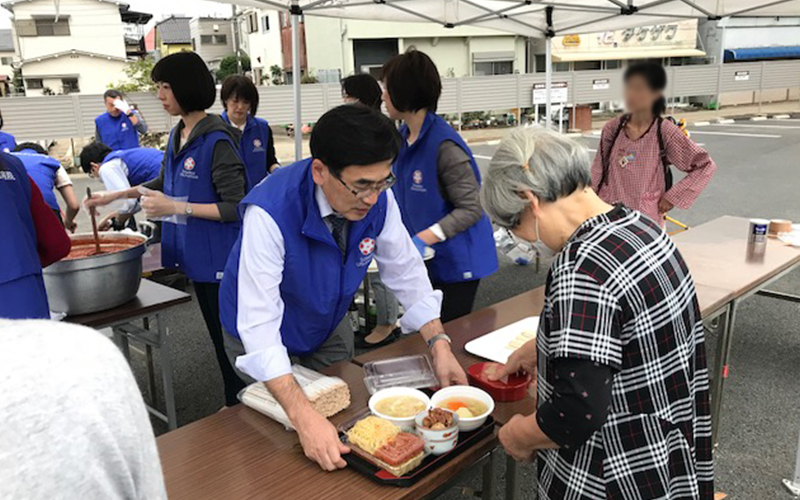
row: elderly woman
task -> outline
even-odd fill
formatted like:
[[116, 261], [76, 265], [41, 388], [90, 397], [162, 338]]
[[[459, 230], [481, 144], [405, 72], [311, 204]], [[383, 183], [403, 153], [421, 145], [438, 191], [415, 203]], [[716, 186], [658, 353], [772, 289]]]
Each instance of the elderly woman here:
[[538, 453], [540, 499], [655, 499], [711, 499], [713, 495], [713, 471], [707, 373], [703, 330], [693, 282], [678, 251], [658, 223], [625, 206], [605, 204], [590, 187], [590, 163], [585, 147], [545, 129], [527, 129], [514, 131], [503, 141], [493, 158], [482, 189], [483, 205], [496, 223], [511, 230], [514, 236], [556, 255], [547, 278], [544, 308], [537, 337], [514, 353], [497, 377], [521, 370], [537, 374], [538, 409], [528, 417], [516, 415], [500, 430], [500, 439], [507, 452], [518, 460], [528, 460]]

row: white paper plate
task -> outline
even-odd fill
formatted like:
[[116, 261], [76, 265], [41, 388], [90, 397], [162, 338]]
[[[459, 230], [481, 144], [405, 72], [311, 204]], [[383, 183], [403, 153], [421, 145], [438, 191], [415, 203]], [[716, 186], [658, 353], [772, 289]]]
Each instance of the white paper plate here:
[[472, 354], [493, 361], [505, 364], [513, 351], [506, 346], [524, 331], [531, 330], [538, 332], [539, 316], [531, 316], [470, 341], [465, 345], [465, 349]]

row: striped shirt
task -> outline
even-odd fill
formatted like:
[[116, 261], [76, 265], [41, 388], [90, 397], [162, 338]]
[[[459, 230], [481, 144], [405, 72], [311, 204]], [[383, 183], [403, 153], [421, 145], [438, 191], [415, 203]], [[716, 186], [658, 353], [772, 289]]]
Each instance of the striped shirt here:
[[541, 406], [560, 396], [554, 390], [556, 361], [562, 358], [586, 360], [611, 367], [611, 404], [603, 425], [579, 446], [539, 451], [539, 499], [711, 500], [713, 496], [713, 472], [709, 391], [703, 329], [694, 285], [686, 265], [673, 243], [659, 226], [636, 211], [617, 205], [612, 211], [583, 222], [554, 261], [547, 278], [545, 303], [537, 339], [538, 359], [538, 401]]
[[[689, 138], [674, 124], [668, 120], [663, 120], [661, 127], [663, 141], [668, 163], [688, 174], [665, 194], [664, 170], [662, 165], [655, 121], [644, 135], [634, 141], [629, 139], [624, 129], [620, 131], [616, 141], [612, 144], [613, 137], [620, 124], [621, 116], [606, 123], [603, 129], [599, 148], [592, 166], [592, 187], [602, 200], [612, 204], [621, 203], [644, 214], [663, 225], [664, 215], [658, 208], [658, 203], [662, 196], [676, 207], [688, 209], [708, 184], [717, 167], [706, 151]], [[603, 186], [599, 186], [603, 171], [602, 158], [610, 149], [607, 182]]]

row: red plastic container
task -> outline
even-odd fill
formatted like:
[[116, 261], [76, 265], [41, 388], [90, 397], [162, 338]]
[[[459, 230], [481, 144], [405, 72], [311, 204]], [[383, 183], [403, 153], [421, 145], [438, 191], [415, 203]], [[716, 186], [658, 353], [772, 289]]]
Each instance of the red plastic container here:
[[524, 375], [518, 374], [511, 375], [506, 378], [496, 381], [489, 381], [486, 374], [486, 369], [500, 364], [489, 362], [480, 362], [469, 366], [467, 373], [470, 384], [480, 388], [489, 393], [496, 402], [509, 402], [521, 400], [526, 396], [527, 388], [531, 381], [531, 376], [528, 374]]

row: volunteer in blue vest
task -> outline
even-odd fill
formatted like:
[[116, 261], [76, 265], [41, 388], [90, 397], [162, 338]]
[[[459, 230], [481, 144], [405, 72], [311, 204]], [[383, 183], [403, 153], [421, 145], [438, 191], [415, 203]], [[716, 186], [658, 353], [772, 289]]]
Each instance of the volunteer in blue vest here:
[[126, 102], [122, 93], [113, 89], [109, 89], [104, 94], [104, 100], [107, 111], [95, 118], [96, 131], [94, 139], [107, 145], [113, 150], [134, 148], [139, 147], [139, 135], [147, 132], [148, 128], [140, 113], [134, 109]]
[[[58, 160], [48, 155], [46, 150], [39, 144], [29, 142], [20, 144], [15, 147], [13, 155], [21, 160], [28, 174], [37, 185], [44, 200], [62, 223], [69, 231], [74, 232], [77, 226], [75, 220], [80, 208], [80, 204], [76, 195], [71, 181]], [[61, 210], [55, 195], [56, 188], [58, 190], [66, 206], [65, 216], [63, 218]], [[60, 180], [60, 176], [66, 176], [66, 180]]]
[[237, 393], [244, 385], [233, 369], [225, 353], [219, 316], [219, 285], [228, 255], [239, 233], [240, 223], [237, 206], [245, 194], [245, 171], [238, 153], [238, 131], [224, 122], [219, 116], [205, 113], [215, 102], [216, 92], [214, 81], [204, 61], [195, 52], [180, 52], [163, 58], [153, 67], [152, 78], [158, 89], [158, 97], [167, 113], [181, 118], [170, 134], [163, 167], [156, 179], [123, 191], [96, 194], [86, 202], [88, 206], [106, 205], [116, 200], [141, 198], [140, 204], [148, 218], [157, 218], [163, 221], [161, 254], [163, 267], [181, 269], [193, 283], [198, 302], [214, 346], [223, 377], [226, 405], [238, 404]]
[[276, 168], [280, 166], [276, 157], [273, 136], [267, 121], [256, 116], [259, 103], [259, 96], [257, 88], [249, 78], [241, 75], [232, 75], [225, 79], [222, 85], [220, 93], [225, 109], [221, 116], [228, 123], [239, 129], [242, 134], [240, 144], [240, 155], [245, 164], [248, 183], [248, 191]]
[[443, 291], [442, 321], [446, 322], [471, 312], [480, 280], [496, 271], [498, 265], [491, 223], [482, 209], [479, 195], [481, 178], [477, 165], [470, 150], [459, 134], [446, 122], [435, 113], [442, 88], [438, 69], [426, 54], [412, 49], [389, 60], [383, 67], [384, 103], [390, 118], [404, 121], [401, 131], [402, 146], [393, 167], [398, 179], [393, 189], [400, 207], [404, 222], [422, 253], [427, 245], [435, 249], [435, 256], [427, 264], [434, 287]]
[[16, 142], [15, 138], [12, 134], [5, 132], [1, 131], [4, 125], [4, 121], [1, 112], [0, 115], [0, 151], [5, 152], [12, 152], [16, 146]]
[[[93, 178], [99, 178], [107, 191], [121, 191], [150, 181], [158, 177], [164, 158], [164, 153], [160, 150], [149, 148], [137, 148], [113, 151], [103, 143], [93, 142], [84, 147], [80, 155], [80, 163], [83, 171]], [[104, 230], [109, 228], [112, 219], [116, 219], [119, 225], [124, 226], [139, 210], [139, 203], [135, 200], [125, 200], [123, 206], [116, 210], [105, 215], [99, 222], [99, 229]]]
[[60, 222], [43, 199], [38, 187], [28, 175], [20, 159], [8, 153], [0, 153], [0, 232], [3, 236], [0, 240], [0, 296], [0, 318], [15, 319], [50, 319], [50, 314], [42, 274], [42, 268], [65, 257], [70, 251], [71, 242]]
[[353, 357], [353, 330], [346, 313], [372, 259], [376, 258], [383, 280], [407, 310], [400, 323], [405, 332], [419, 331], [430, 349], [441, 385], [467, 384], [465, 373], [455, 358], [439, 318], [441, 293], [432, 288], [423, 262], [401, 220], [399, 208], [389, 189], [395, 180], [390, 167], [399, 147], [399, 136], [390, 119], [362, 105], [343, 105], [326, 112], [315, 125], [310, 140], [311, 157], [276, 171], [247, 195], [239, 207], [244, 214], [242, 232], [229, 257], [219, 295], [227, 350], [245, 379], [263, 382], [283, 407], [296, 430], [306, 455], [327, 471], [346, 466], [341, 454], [350, 451], [339, 441], [336, 427], [314, 410], [291, 373], [292, 361], [316, 369]]

